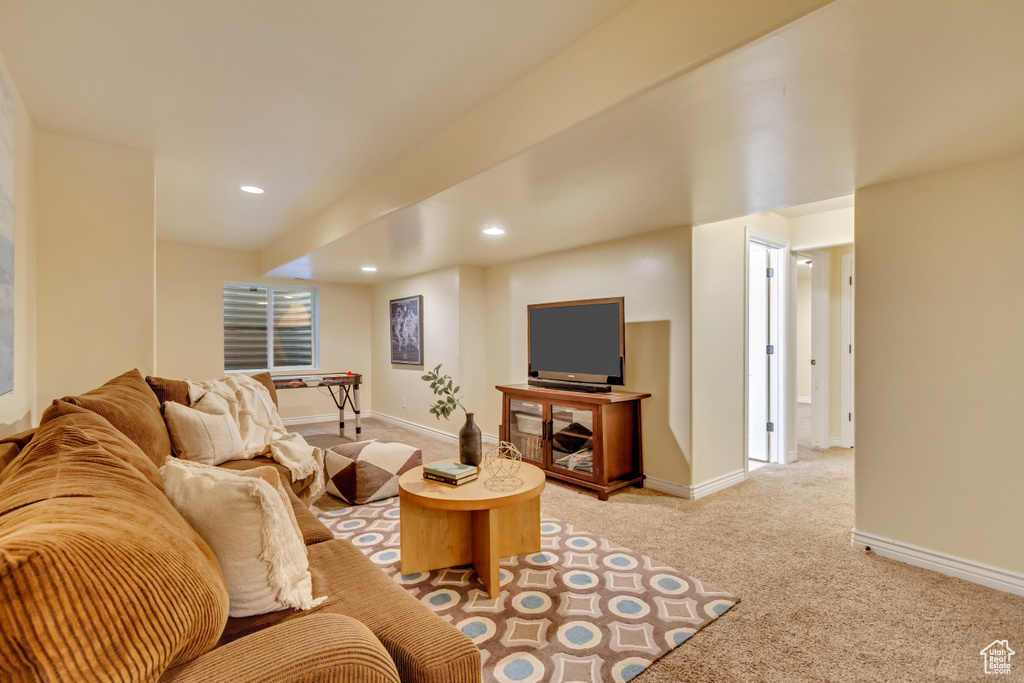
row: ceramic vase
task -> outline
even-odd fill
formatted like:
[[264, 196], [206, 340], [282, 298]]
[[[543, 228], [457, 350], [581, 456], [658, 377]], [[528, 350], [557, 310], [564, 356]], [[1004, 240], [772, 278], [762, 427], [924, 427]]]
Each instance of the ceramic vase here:
[[482, 448], [481, 431], [474, 421], [474, 413], [466, 412], [466, 422], [460, 430], [459, 435], [460, 462], [472, 466], [479, 466], [482, 459]]

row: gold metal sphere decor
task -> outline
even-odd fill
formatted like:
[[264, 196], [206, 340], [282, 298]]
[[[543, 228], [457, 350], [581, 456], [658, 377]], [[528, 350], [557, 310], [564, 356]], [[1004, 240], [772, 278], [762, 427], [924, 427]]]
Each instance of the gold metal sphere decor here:
[[487, 451], [484, 457], [483, 466], [490, 476], [484, 483], [487, 488], [494, 491], [514, 491], [523, 485], [523, 480], [517, 477], [522, 461], [522, 455], [516, 446], [508, 442], [501, 441]]

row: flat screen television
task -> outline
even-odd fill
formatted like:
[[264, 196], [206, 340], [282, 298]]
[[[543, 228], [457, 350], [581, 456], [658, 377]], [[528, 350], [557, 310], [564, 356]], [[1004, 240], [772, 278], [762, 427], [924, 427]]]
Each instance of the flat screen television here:
[[528, 305], [528, 372], [530, 378], [572, 382], [624, 385], [624, 297]]

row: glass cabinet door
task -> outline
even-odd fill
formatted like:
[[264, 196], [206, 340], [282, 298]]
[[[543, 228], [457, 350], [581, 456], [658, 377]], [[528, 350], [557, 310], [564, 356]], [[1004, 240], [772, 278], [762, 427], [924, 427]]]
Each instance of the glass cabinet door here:
[[543, 435], [544, 410], [542, 404], [515, 399], [510, 399], [509, 410], [508, 440], [521, 452], [524, 460], [537, 463], [543, 467], [544, 458]]
[[583, 409], [552, 405], [551, 410], [551, 469], [564, 471], [578, 477], [589, 478], [594, 477], [594, 445], [593, 441], [594, 413], [592, 409]]

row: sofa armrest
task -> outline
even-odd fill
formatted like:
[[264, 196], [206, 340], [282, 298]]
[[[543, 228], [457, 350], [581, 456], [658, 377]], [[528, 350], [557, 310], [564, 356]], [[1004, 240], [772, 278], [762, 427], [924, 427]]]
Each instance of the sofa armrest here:
[[313, 614], [274, 626], [221, 646], [187, 663], [168, 670], [159, 679], [161, 683], [278, 683], [291, 682], [314, 683], [399, 683], [400, 679], [394, 663], [381, 643], [365, 625], [352, 618], [336, 614]]

